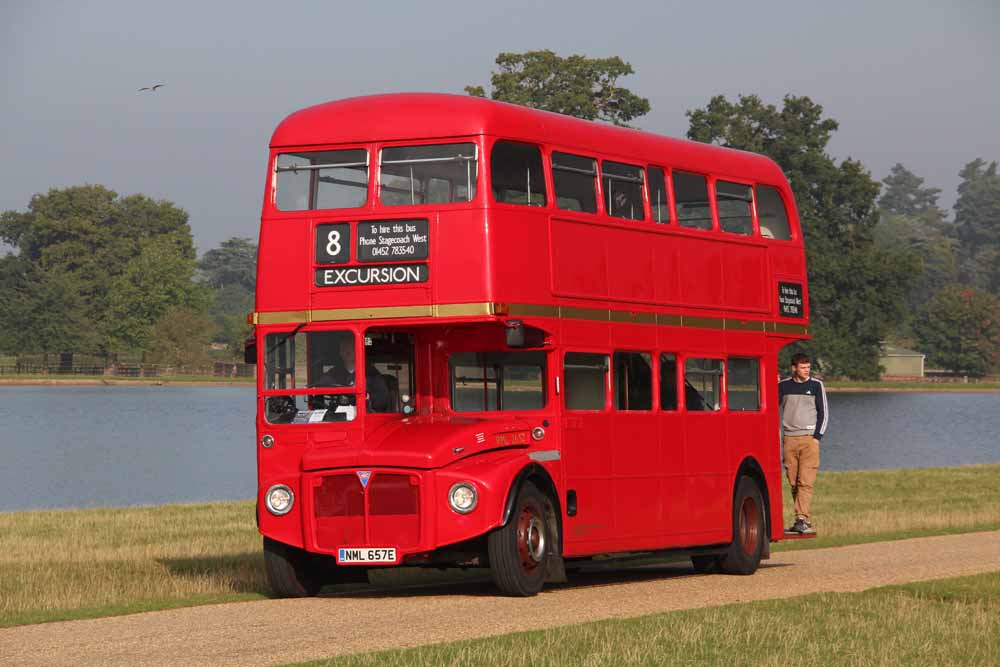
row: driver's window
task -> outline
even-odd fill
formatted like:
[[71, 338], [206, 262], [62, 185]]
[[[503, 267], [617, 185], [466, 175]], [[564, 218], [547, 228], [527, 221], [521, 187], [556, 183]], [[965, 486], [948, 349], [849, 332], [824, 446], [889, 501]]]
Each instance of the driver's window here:
[[[270, 392], [301, 389], [351, 387], [355, 386], [356, 347], [354, 334], [349, 331], [321, 331], [317, 332], [290, 332], [270, 334], [265, 337], [264, 370], [264, 387]], [[304, 423], [350, 421], [356, 417], [356, 395], [342, 391], [337, 393], [311, 392], [307, 394], [268, 395], [265, 399], [265, 417], [269, 423]]]

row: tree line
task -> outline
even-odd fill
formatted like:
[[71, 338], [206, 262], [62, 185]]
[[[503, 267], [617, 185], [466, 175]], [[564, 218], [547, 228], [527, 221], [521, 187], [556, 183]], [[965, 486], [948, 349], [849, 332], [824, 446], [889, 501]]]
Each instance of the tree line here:
[[[688, 110], [688, 139], [765, 154], [781, 165], [794, 191], [806, 244], [813, 339], [802, 345], [828, 376], [875, 380], [879, 374], [880, 345], [888, 340], [927, 352], [929, 364], [978, 376], [1000, 367], [1000, 181], [996, 161], [973, 160], [962, 169], [953, 218], [937, 205], [940, 192], [898, 163], [881, 183], [856, 159], [835, 160], [826, 147], [840, 125], [807, 96], [785, 96], [780, 108], [751, 94], [731, 100], [716, 95], [704, 107]], [[256, 247], [249, 238], [231, 238], [197, 259], [186, 212], [171, 203], [137, 195], [122, 197], [99, 185], [82, 185], [35, 194], [25, 210], [0, 213], [0, 239], [12, 248], [0, 261], [0, 354], [136, 354], [151, 363], [195, 365], [207, 361], [209, 342], [221, 344], [237, 359], [248, 331], [244, 315], [253, 309]], [[561, 57], [550, 51], [499, 54], [490, 78], [492, 99], [624, 126], [651, 111], [650, 101], [617, 84], [619, 78], [634, 73], [630, 64], [619, 58]], [[484, 86], [466, 86], [470, 95], [486, 96]]]
[[155, 201], [141, 194], [123, 197], [99, 184], [61, 188], [33, 196], [26, 210], [0, 213], [0, 239], [12, 248], [0, 261], [0, 353], [10, 355], [60, 355], [64, 362], [79, 354], [100, 356], [111, 363], [123, 354], [149, 363], [195, 366], [210, 363], [210, 343], [219, 343], [229, 351], [228, 358], [237, 358], [248, 329], [245, 314], [253, 309], [256, 246], [250, 239], [232, 238], [197, 259], [187, 213], [169, 201]]

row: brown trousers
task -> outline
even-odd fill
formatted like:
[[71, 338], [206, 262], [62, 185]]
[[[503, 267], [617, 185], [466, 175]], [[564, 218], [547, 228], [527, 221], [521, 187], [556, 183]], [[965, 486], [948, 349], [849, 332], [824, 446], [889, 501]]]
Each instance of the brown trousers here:
[[794, 501], [794, 508], [796, 517], [804, 517], [807, 521], [811, 521], [810, 509], [814, 485], [820, 463], [820, 450], [819, 441], [811, 436], [785, 436], [783, 442], [784, 453], [783, 460]]

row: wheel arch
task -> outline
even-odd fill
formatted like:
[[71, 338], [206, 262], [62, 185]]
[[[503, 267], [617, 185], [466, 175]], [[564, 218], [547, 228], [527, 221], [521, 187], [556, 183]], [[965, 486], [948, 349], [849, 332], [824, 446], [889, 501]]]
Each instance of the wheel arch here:
[[519, 493], [524, 484], [529, 481], [533, 482], [540, 491], [548, 496], [553, 501], [554, 517], [557, 525], [558, 547], [558, 553], [561, 554], [563, 542], [562, 506], [556, 486], [549, 472], [538, 463], [532, 462], [522, 468], [514, 478], [508, 490], [500, 525], [504, 526], [508, 523], [513, 512], [515, 503]]

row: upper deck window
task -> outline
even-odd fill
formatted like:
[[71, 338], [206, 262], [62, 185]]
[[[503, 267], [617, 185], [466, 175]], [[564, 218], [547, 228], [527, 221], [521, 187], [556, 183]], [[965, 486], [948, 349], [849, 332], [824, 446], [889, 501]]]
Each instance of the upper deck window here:
[[751, 186], [722, 180], [716, 182], [716, 194], [718, 215], [722, 231], [749, 236], [753, 233], [751, 213], [752, 193]]
[[644, 220], [644, 210], [642, 198], [643, 176], [643, 171], [641, 167], [615, 162], [602, 161], [602, 183], [604, 190], [604, 200], [606, 213], [610, 216], [634, 220]]
[[761, 235], [765, 238], [784, 240], [791, 240], [791, 235], [786, 208], [780, 194], [776, 188], [759, 184], [756, 188], [758, 217]]
[[653, 220], [658, 223], [670, 223], [669, 203], [664, 172], [661, 168], [649, 166], [647, 170], [647, 176], [649, 191], [650, 204]]
[[597, 164], [595, 159], [566, 153], [554, 152], [552, 156], [552, 168], [557, 207], [566, 210], [597, 213], [595, 184], [597, 173]]
[[368, 173], [368, 152], [362, 149], [331, 151], [318, 151], [278, 154], [276, 162], [276, 207], [284, 211], [294, 211], [316, 209], [353, 208], [364, 205], [367, 199]]
[[506, 141], [497, 141], [493, 148], [491, 156], [491, 175], [493, 195], [496, 202], [501, 203], [535, 206], [545, 206], [547, 202], [546, 188], [540, 151], [537, 146]]
[[673, 176], [674, 193], [676, 204], [678, 220], [681, 226], [707, 230], [712, 229], [712, 222], [706, 177], [702, 175], [684, 172], [674, 171]]
[[472, 143], [389, 147], [382, 149], [380, 167], [380, 201], [387, 206], [399, 206], [467, 202], [475, 198], [477, 174], [477, 146]]

